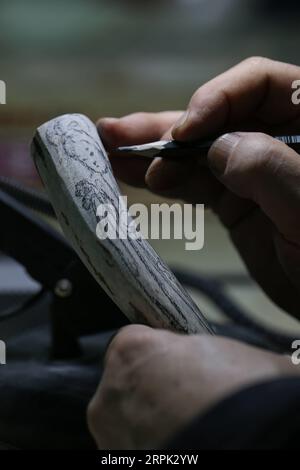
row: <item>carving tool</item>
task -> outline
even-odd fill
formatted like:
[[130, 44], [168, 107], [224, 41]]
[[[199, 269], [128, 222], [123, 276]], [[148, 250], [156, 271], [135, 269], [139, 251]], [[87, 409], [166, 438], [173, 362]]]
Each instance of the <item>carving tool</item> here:
[[[158, 141], [139, 145], [119, 147], [112, 151], [115, 154], [130, 156], [140, 156], [152, 159], [156, 157], [160, 157], [168, 159], [179, 159], [185, 157], [194, 157], [205, 156], [216, 139], [217, 137], [214, 139], [190, 142], [166, 141]], [[299, 153], [300, 153], [300, 135], [289, 135], [287, 136], [274, 136], [274, 138], [281, 141]]]

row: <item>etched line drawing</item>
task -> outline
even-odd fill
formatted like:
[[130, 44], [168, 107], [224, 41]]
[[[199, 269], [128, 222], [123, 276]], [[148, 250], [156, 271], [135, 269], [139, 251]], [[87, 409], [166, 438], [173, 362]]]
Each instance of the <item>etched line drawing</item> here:
[[40, 174], [48, 191], [59, 220], [68, 238], [91, 273], [129, 319], [134, 322], [142, 321], [154, 327], [160, 327], [188, 333], [206, 332], [213, 333], [212, 329], [204, 316], [167, 266], [147, 241], [141, 238], [112, 239], [99, 240], [96, 235], [97, 217], [97, 208], [99, 204], [109, 203], [118, 208], [120, 192], [112, 171], [111, 166], [95, 126], [87, 117], [78, 114], [60, 116], [40, 127], [37, 132], [33, 142], [32, 153]]

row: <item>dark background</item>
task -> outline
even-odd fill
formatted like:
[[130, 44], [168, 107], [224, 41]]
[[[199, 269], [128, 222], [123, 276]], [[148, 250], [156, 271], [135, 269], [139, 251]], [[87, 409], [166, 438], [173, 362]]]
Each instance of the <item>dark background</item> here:
[[183, 109], [193, 91], [203, 82], [250, 55], [262, 55], [276, 59], [297, 63], [299, 55], [299, 10], [297, 1], [235, 0], [27, 0], [0, 0], [0, 79], [7, 81], [7, 107], [1, 107], [1, 132], [7, 134], [13, 126], [14, 135], [30, 132], [40, 121], [60, 113], [76, 111], [84, 112], [94, 118], [103, 115], [120, 115], [138, 110], [152, 111], [168, 109]]

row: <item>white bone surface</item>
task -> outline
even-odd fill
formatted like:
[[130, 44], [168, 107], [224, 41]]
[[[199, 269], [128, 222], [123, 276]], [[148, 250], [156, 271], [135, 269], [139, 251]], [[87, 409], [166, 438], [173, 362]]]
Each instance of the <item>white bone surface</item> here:
[[77, 114], [60, 116], [43, 125], [37, 130], [32, 146], [32, 154], [39, 172], [48, 192], [59, 221], [68, 239], [87, 268], [106, 292], [132, 322], [147, 324], [153, 327], [165, 328], [186, 333], [212, 332], [211, 327], [194, 302], [166, 265], [145, 239], [110, 239], [100, 240], [96, 234], [97, 219], [96, 212], [99, 204], [109, 203], [118, 208], [120, 192], [112, 172], [109, 161], [95, 126], [87, 117]]

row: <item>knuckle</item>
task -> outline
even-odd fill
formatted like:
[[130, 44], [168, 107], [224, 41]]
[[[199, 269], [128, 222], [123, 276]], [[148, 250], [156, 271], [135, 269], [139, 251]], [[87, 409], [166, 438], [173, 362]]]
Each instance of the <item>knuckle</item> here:
[[141, 325], [131, 325], [123, 328], [119, 332], [112, 341], [110, 345], [106, 354], [106, 363], [112, 364], [116, 361], [127, 361], [153, 344], [153, 334], [152, 329]]
[[193, 94], [190, 100], [188, 108], [194, 110], [195, 116], [197, 116], [197, 111], [204, 107], [208, 107], [212, 100], [212, 96], [214, 100], [216, 94], [218, 95], [220, 91], [219, 89], [215, 89], [213, 93], [208, 96], [206, 91], [206, 87], [209, 83], [208, 81], [207, 84], [204, 84], [199, 87]]
[[[199, 116], [202, 121], [204, 113], [207, 116], [213, 113], [216, 113], [216, 110], [221, 109], [225, 109], [229, 108], [229, 99], [225, 87], [222, 83], [212, 89], [211, 86], [213, 81], [211, 81], [197, 89], [193, 95], [190, 101], [189, 105], [189, 109], [193, 111], [193, 116], [196, 121]], [[206, 85], [210, 87], [210, 91], [211, 92], [207, 93]]]
[[131, 117], [141, 120], [148, 120], [146, 119], [153, 115], [153, 113], [151, 113], [142, 111], [138, 111], [138, 112], [131, 114]]
[[262, 67], [266, 65], [270, 62], [270, 59], [267, 58], [262, 56], [250, 56], [243, 61], [243, 63], [247, 65], [251, 68], [258, 68]]
[[196, 89], [190, 99], [189, 106], [190, 107], [196, 105], [199, 100], [201, 96], [202, 91], [202, 87], [200, 85], [200, 87]]

